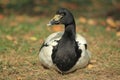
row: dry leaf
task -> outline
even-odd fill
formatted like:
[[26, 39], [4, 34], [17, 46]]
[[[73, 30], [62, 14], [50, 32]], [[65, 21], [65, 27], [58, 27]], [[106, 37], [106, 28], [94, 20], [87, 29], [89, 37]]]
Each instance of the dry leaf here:
[[12, 37], [13, 36], [8, 35], [7, 34], [6, 38], [11, 41], [15, 39]]
[[93, 64], [97, 62], [96, 60], [91, 60], [90, 63]]
[[35, 37], [30, 37], [31, 42], [32, 41], [36, 41], [38, 39]]
[[90, 64], [86, 67], [89, 69], [91, 69], [95, 67], [93, 64]]
[[4, 16], [3, 14], [0, 14], [0, 18], [1, 20], [5, 17]]
[[91, 60], [89, 65], [87, 67], [88, 69], [92, 69], [93, 68], [97, 66], [95, 65], [97, 61], [95, 60]]
[[89, 19], [88, 22], [89, 25], [96, 25], [96, 21], [92, 19]]
[[120, 31], [118, 32], [116, 32], [116, 36], [119, 36], [120, 38]]
[[107, 26], [106, 29], [106, 31], [111, 31], [112, 30], [110, 26]]
[[11, 41], [13, 41], [14, 44], [18, 44], [18, 42], [16, 38], [10, 35], [7, 35], [6, 38]]
[[80, 23], [86, 23], [87, 21], [85, 17], [80, 17], [79, 19]]
[[24, 34], [23, 38], [26, 40], [36, 41], [34, 40], [38, 39], [32, 35], [34, 35], [34, 32], [31, 31], [29, 32], [25, 34]]
[[14, 44], [18, 44], [17, 40], [14, 40]]
[[17, 76], [17, 80], [23, 80], [23, 78], [19, 76], [18, 78]]
[[111, 18], [107, 18], [106, 20], [107, 24], [114, 28], [116, 28], [117, 27], [115, 21]]

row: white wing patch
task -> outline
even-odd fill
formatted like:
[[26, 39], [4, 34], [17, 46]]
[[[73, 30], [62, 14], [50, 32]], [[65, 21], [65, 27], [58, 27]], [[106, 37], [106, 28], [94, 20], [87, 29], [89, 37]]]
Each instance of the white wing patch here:
[[45, 45], [46, 43], [50, 45], [52, 45], [50, 44], [57, 40], [60, 40], [63, 34], [63, 32], [55, 32], [57, 33], [53, 33], [49, 36], [48, 37], [45, 41]]
[[51, 56], [52, 54], [53, 46], [55, 46], [59, 43], [56, 42], [60, 40], [62, 35], [63, 35], [63, 32], [57, 32], [55, 33], [54, 33], [49, 36], [48, 37], [45, 41], [44, 44], [48, 45], [47, 46], [43, 46], [40, 51], [39, 54], [39, 56], [41, 64], [42, 64], [46, 67], [50, 68], [54, 67]]
[[80, 35], [78, 34], [76, 34], [76, 40], [78, 43], [78, 45], [83, 44], [87, 44], [86, 39]]

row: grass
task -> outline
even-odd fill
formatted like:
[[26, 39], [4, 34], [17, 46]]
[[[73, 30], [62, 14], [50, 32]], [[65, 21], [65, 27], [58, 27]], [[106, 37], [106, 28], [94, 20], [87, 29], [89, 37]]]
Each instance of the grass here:
[[44, 69], [40, 64], [38, 56], [40, 46], [44, 40], [49, 34], [53, 32], [51, 28], [47, 27], [46, 28], [46, 24], [50, 18], [40, 17], [31, 17], [24, 15], [26, 16], [14, 16], [6, 17], [2, 20], [0, 20], [0, 80], [119, 80], [120, 76], [120, 42], [118, 41], [118, 37], [115, 36], [115, 31], [108, 32], [106, 31], [104, 26], [100, 25], [98, 25], [80, 24], [79, 20], [77, 19], [76, 18], [78, 28], [77, 32], [81, 34], [87, 39], [88, 43], [88, 47], [92, 53], [92, 58], [93, 64], [92, 62], [92, 67], [88, 67], [83, 69], [80, 69], [72, 73], [66, 75], [62, 75], [55, 71], [54, 70]]

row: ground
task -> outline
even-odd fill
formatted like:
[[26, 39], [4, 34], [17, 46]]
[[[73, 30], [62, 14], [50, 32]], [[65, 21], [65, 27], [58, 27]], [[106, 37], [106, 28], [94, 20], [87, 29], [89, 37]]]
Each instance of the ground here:
[[[0, 21], [0, 80], [119, 80], [120, 76], [120, 41], [119, 37], [116, 37], [116, 35], [115, 30], [107, 31], [106, 30], [106, 25], [104, 25], [97, 23], [92, 20], [87, 22], [78, 18], [76, 18], [77, 32], [85, 37], [88, 43], [88, 48], [91, 52], [92, 54], [91, 63], [85, 68], [77, 70], [75, 72], [63, 75], [59, 73], [56, 71], [43, 68], [40, 63], [38, 55], [39, 51], [39, 49], [45, 38], [52, 33], [56, 31], [63, 30], [63, 26], [62, 28], [58, 26], [51, 27], [47, 27], [46, 25], [50, 19], [51, 18], [36, 16], [38, 17], [32, 17], [24, 15], [20, 16], [16, 16], [10, 15], [12, 16], [2, 17]], [[105, 20], [102, 19], [103, 23]], [[96, 19], [96, 20], [100, 21], [97, 19]]]

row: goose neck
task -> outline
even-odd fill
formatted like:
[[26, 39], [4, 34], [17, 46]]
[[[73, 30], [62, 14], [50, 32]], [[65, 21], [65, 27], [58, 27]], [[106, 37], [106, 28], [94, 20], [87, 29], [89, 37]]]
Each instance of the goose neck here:
[[70, 38], [75, 39], [76, 31], [76, 29], [75, 24], [68, 24], [70, 25], [65, 25], [65, 31], [63, 36], [69, 37]]

